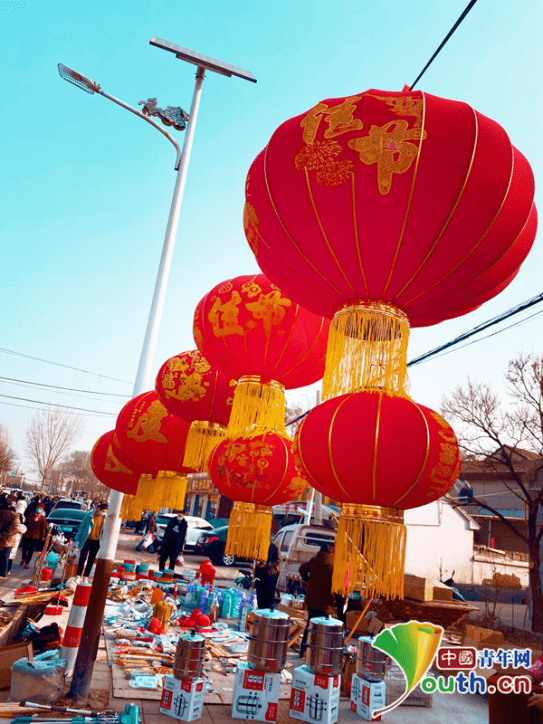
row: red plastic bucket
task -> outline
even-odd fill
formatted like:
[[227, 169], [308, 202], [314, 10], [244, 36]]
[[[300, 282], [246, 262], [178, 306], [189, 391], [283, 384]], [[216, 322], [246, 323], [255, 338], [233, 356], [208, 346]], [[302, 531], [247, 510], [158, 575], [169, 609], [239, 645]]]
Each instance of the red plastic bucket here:
[[41, 579], [43, 581], [49, 581], [51, 578], [54, 571], [54, 569], [47, 567], [42, 568]]

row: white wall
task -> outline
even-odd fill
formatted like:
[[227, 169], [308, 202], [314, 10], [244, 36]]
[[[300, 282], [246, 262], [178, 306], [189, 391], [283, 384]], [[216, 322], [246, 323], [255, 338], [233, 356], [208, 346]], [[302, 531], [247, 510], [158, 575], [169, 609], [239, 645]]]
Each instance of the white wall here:
[[454, 570], [454, 581], [464, 583], [472, 583], [473, 535], [469, 521], [448, 503], [441, 499], [425, 506], [405, 511], [405, 522], [407, 529], [407, 538], [405, 571], [420, 576], [437, 580], [440, 576], [440, 564], [443, 579], [449, 578]]

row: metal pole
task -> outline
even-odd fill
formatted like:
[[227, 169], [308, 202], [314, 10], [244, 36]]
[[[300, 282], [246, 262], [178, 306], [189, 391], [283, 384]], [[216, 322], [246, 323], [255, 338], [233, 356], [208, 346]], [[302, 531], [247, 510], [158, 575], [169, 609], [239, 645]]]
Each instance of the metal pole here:
[[[118, 541], [121, 521], [119, 517], [123, 496], [119, 491], [111, 490], [108, 511], [105, 519], [102, 540], [96, 562], [96, 569], [92, 584], [91, 597], [92, 605], [87, 609], [80, 646], [75, 664], [71, 687], [68, 693], [69, 698], [78, 700], [88, 696], [99, 640], [111, 572], [113, 568]], [[181, 161], [177, 176], [155, 288], [133, 393], [133, 398], [148, 388], [165, 296], [183, 194], [205, 72], [204, 68], [198, 67], [189, 121], [187, 126]]]

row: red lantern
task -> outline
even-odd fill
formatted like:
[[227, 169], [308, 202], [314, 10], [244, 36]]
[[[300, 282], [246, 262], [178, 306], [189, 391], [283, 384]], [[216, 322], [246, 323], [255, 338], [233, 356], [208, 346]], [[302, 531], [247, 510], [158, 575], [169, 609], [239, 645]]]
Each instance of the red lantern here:
[[192, 422], [186, 444], [184, 465], [199, 470], [205, 469], [210, 452], [224, 436], [230, 416], [236, 382], [211, 366], [198, 350], [192, 350], [175, 356], [166, 361], [160, 369], [156, 379], [155, 390], [161, 402], [168, 411], [177, 416]]
[[[182, 510], [187, 481], [183, 474], [191, 471], [182, 465], [190, 423], [169, 413], [160, 401], [154, 391], [150, 391], [133, 398], [123, 408], [117, 418], [116, 431], [119, 442], [125, 454], [147, 469], [156, 479], [142, 480], [140, 487], [147, 487], [148, 491], [143, 495], [144, 509], [158, 510], [162, 507], [175, 507]], [[176, 505], [168, 506], [167, 502], [169, 498], [176, 501]]]
[[194, 323], [194, 337], [199, 349], [209, 362], [238, 380], [227, 435], [232, 438], [243, 436], [257, 436], [271, 431], [287, 437], [284, 419], [284, 389], [308, 385], [320, 379], [323, 375], [329, 322], [294, 303], [262, 275], [238, 277], [217, 286], [202, 299], [196, 309]]
[[[343, 590], [346, 572], [351, 565], [350, 593], [362, 579], [368, 596], [377, 591], [382, 594], [397, 595], [403, 590], [403, 556], [397, 556], [395, 565], [391, 550], [404, 547], [403, 510], [427, 504], [444, 495], [456, 481], [460, 470], [460, 456], [456, 437], [450, 425], [437, 413], [406, 398], [392, 397], [383, 393], [361, 392], [334, 398], [318, 406], [303, 420], [296, 434], [294, 448], [299, 469], [317, 489], [343, 503], [338, 532], [338, 541], [350, 540], [350, 546], [336, 548], [334, 575], [336, 590]], [[354, 550], [364, 551], [363, 557], [352, 556]]]
[[146, 470], [129, 459], [121, 448], [114, 429], [101, 436], [95, 444], [90, 457], [91, 467], [98, 480], [109, 488], [125, 494], [135, 495], [137, 490], [140, 476], [146, 473]]
[[210, 476], [215, 486], [224, 494], [236, 501], [230, 519], [226, 552], [243, 557], [266, 560], [270, 538], [272, 513], [271, 506], [287, 502], [299, 496], [307, 486], [307, 481], [298, 474], [291, 451], [291, 441], [277, 434], [269, 433], [256, 437], [223, 440], [211, 454], [209, 469]]
[[247, 238], [262, 270], [281, 289], [313, 312], [332, 318], [339, 308], [356, 300], [379, 300], [401, 308], [415, 327], [429, 325], [470, 311], [497, 294], [511, 282], [532, 246], [536, 231], [533, 176], [530, 166], [499, 125], [464, 103], [444, 99], [421, 92], [395, 92], [371, 90], [354, 96], [323, 101], [304, 114], [286, 121], [276, 130], [264, 151], [255, 159], [247, 178], [244, 222]]

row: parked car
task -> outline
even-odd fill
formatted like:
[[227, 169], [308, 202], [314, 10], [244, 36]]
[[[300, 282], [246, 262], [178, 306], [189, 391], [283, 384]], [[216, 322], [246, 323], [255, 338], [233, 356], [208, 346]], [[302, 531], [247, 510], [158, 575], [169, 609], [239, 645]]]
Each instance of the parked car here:
[[[185, 516], [188, 525], [184, 549], [187, 550], [194, 550], [199, 537], [203, 531], [209, 531], [214, 529], [211, 523], [202, 518], [194, 516]], [[164, 532], [171, 518], [177, 517], [177, 513], [166, 513], [157, 515], [157, 530], [155, 534], [158, 542], [161, 543], [163, 538]]]
[[87, 507], [84, 501], [80, 500], [76, 500], [71, 498], [60, 498], [58, 502], [54, 506], [53, 510], [62, 509], [70, 509], [87, 511]]
[[71, 508], [59, 508], [51, 511], [47, 517], [47, 522], [54, 526], [53, 535], [57, 532], [62, 532], [67, 539], [73, 539], [77, 533], [83, 517], [87, 514], [87, 510], [82, 510]]
[[277, 586], [277, 592], [297, 593], [303, 590], [303, 583], [299, 573], [299, 567], [304, 563], [314, 557], [319, 550], [321, 545], [335, 542], [336, 531], [328, 527], [305, 524], [294, 524], [283, 527], [273, 538], [273, 542], [278, 546], [282, 563]]
[[216, 565], [233, 566], [237, 559], [233, 556], [224, 554], [228, 531], [228, 525], [221, 527], [217, 528], [201, 533], [196, 545], [196, 553], [200, 555], [205, 555]]

